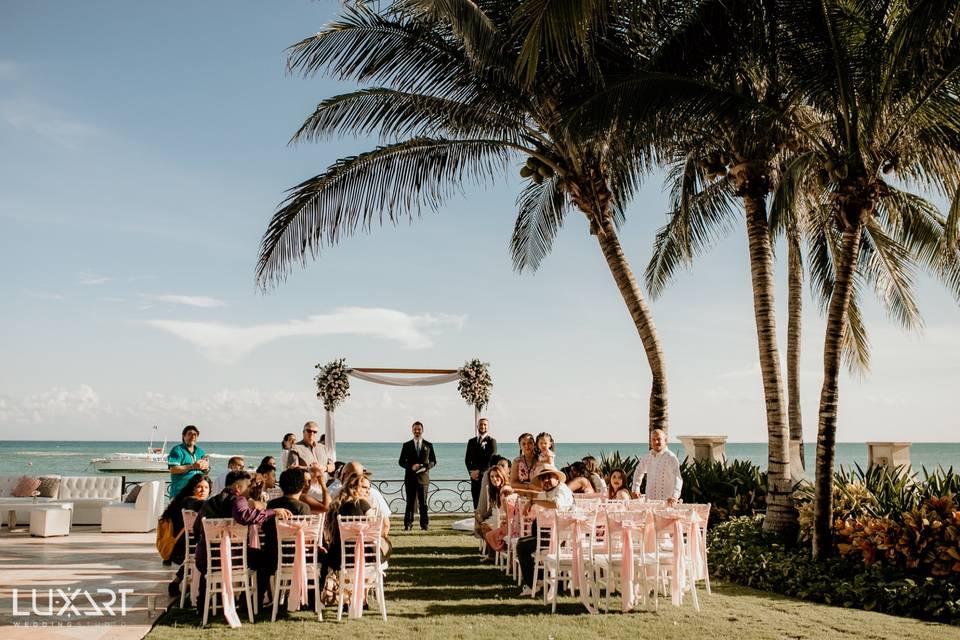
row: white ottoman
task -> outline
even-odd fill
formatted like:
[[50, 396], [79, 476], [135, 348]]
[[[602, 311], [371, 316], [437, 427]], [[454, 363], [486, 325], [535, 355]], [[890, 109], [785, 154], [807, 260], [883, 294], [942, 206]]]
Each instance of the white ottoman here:
[[73, 507], [72, 503], [61, 503], [61, 504], [38, 506], [31, 509], [29, 531], [32, 536], [41, 537], [64, 536], [69, 535], [72, 521]]

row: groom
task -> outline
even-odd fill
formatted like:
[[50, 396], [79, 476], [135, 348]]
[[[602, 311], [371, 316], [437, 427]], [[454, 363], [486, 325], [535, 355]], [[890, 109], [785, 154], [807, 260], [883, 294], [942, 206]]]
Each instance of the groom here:
[[420, 524], [421, 530], [428, 530], [427, 494], [429, 485], [429, 469], [436, 465], [437, 460], [431, 443], [422, 438], [423, 426], [421, 422], [417, 421], [412, 426], [413, 439], [408, 441], [403, 444], [398, 464], [405, 469], [404, 483], [407, 501], [404, 517], [404, 530], [412, 529], [415, 510], [419, 502]]

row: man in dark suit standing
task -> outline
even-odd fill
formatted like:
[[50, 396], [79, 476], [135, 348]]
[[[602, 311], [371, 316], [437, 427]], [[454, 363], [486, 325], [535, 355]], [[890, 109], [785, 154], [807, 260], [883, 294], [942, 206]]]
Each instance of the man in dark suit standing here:
[[487, 418], [481, 418], [477, 424], [477, 436], [468, 440], [465, 457], [465, 464], [471, 478], [471, 490], [474, 509], [478, 506], [484, 472], [489, 468], [491, 457], [497, 453], [497, 445], [496, 440], [488, 435], [489, 424]]
[[437, 460], [432, 444], [422, 438], [423, 426], [421, 422], [417, 421], [412, 426], [413, 439], [408, 441], [403, 444], [398, 464], [405, 469], [404, 485], [407, 499], [406, 510], [404, 516], [404, 530], [412, 529], [415, 510], [419, 502], [420, 524], [422, 530], [428, 529], [427, 495], [429, 486], [429, 469], [436, 465]]

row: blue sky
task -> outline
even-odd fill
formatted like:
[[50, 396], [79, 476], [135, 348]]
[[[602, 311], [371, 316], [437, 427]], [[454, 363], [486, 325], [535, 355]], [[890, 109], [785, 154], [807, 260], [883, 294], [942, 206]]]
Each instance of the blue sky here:
[[[266, 296], [255, 290], [253, 274], [259, 239], [284, 190], [371, 143], [347, 139], [292, 148], [285, 143], [317, 101], [346, 88], [326, 79], [287, 76], [283, 49], [322, 27], [339, 2], [7, 2], [0, 13], [0, 259], [7, 275], [0, 284], [0, 438], [146, 439], [153, 424], [172, 437], [187, 422], [200, 424], [205, 439], [273, 440], [322, 413], [312, 389], [313, 364], [343, 356], [354, 366], [455, 367], [476, 356], [490, 362], [495, 384], [490, 416], [494, 432], [508, 440], [521, 431], [549, 430], [565, 441], [631, 441], [644, 438], [649, 377], [639, 340], [586, 222], [573, 214], [538, 274], [514, 274], [507, 250], [519, 180], [512, 176], [483, 191], [470, 186], [438, 214], [346, 240]], [[745, 231], [739, 227], [681, 276], [652, 307], [667, 358], [673, 434], [719, 432], [736, 441], [765, 441], [765, 425], [750, 294]], [[842, 379], [839, 440], [956, 441], [956, 388], [960, 388], [958, 306], [938, 285], [921, 275], [918, 288], [927, 328], [916, 336], [900, 332], [871, 301], [866, 308], [873, 341], [873, 370], [867, 379]], [[472, 413], [452, 386], [395, 390], [354, 381], [353, 394], [338, 416], [341, 440], [376, 441], [404, 438], [413, 419], [422, 419], [434, 441], [468, 438]], [[653, 176], [631, 208], [621, 241], [636, 273], [641, 273], [667, 206], [659, 176]], [[815, 438], [824, 323], [807, 295], [802, 376], [806, 440]], [[785, 349], [785, 275], [778, 265], [781, 349]]]

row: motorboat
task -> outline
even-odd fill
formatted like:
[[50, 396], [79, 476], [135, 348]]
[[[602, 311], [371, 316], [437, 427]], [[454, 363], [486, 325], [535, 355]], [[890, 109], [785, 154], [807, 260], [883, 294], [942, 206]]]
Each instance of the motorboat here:
[[[146, 452], [140, 453], [127, 453], [119, 452], [91, 460], [90, 465], [99, 472], [129, 472], [152, 473], [168, 473], [166, 446], [166, 439], [162, 446], [158, 448], [153, 446], [152, 436]], [[152, 430], [156, 431], [157, 427], [155, 425]]]

